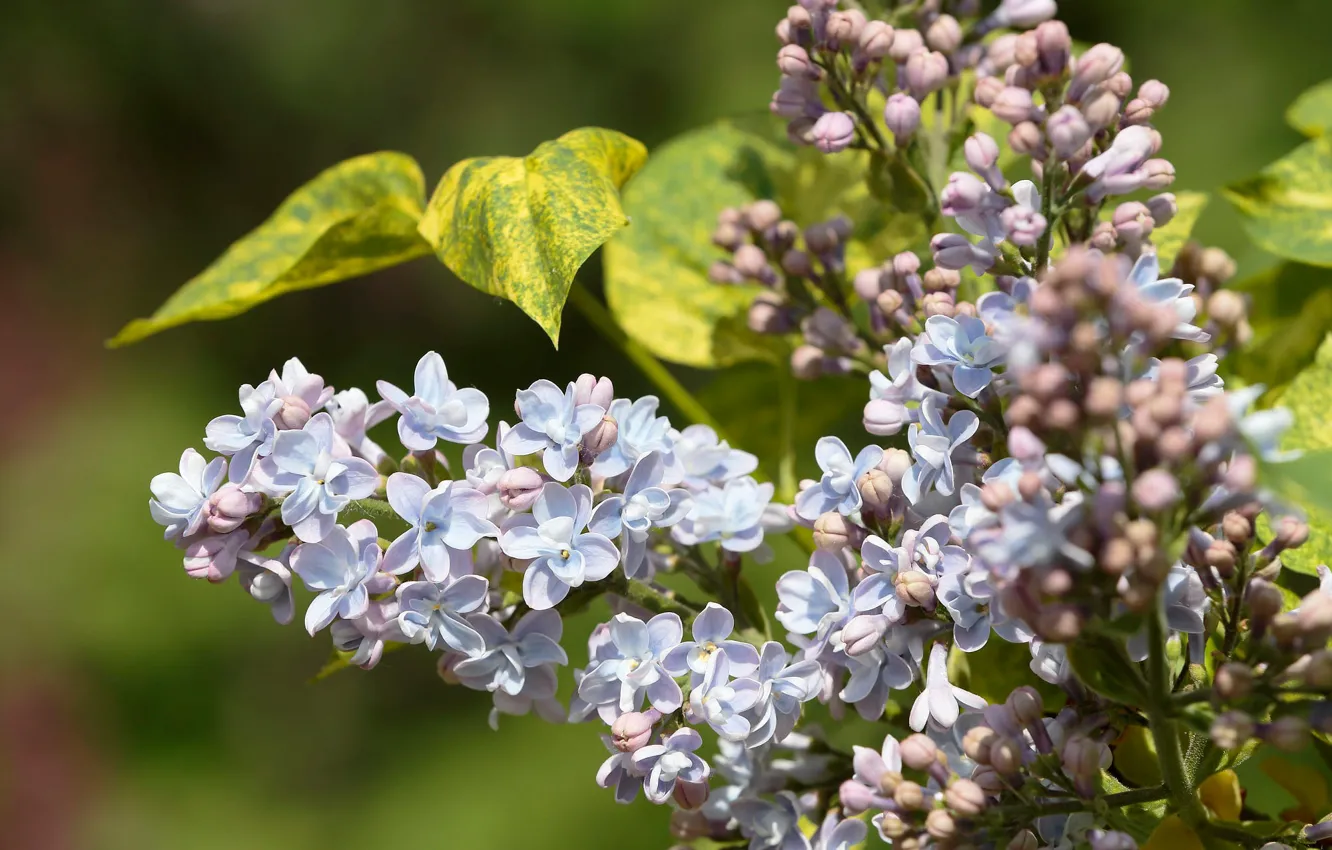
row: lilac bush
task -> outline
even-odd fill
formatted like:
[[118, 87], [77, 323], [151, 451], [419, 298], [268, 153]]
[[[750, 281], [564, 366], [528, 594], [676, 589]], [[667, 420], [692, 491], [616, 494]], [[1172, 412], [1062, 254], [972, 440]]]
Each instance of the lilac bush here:
[[[541, 379], [513, 395], [517, 424], [489, 423], [491, 401], [431, 351], [417, 361], [412, 394], [379, 380], [379, 401], [356, 387], [337, 392], [295, 359], [239, 394], [241, 410], [206, 423], [203, 454], [187, 448], [176, 472], [152, 478], [150, 512], [195, 578], [237, 581], [282, 624], [303, 610], [308, 632], [330, 631], [334, 669], [375, 666], [387, 652], [424, 644], [444, 681], [492, 695], [491, 726], [504, 714], [597, 725], [608, 756], [593, 779], [617, 801], [671, 805], [673, 838], [695, 848], [842, 850], [880, 840], [903, 849], [968, 847], [1290, 847], [1332, 842], [1324, 805], [1269, 811], [1243, 799], [1236, 769], [1252, 757], [1332, 753], [1332, 574], [1325, 565], [1332, 468], [1326, 453], [1332, 355], [1305, 352], [1280, 408], [1247, 367], [1256, 337], [1228, 255], [1188, 240], [1192, 219], [1152, 119], [1170, 93], [1155, 79], [1135, 86], [1117, 47], [1074, 43], [1052, 0], [885, 2], [800, 1], [777, 23], [779, 84], [770, 106], [808, 167], [857, 168], [877, 213], [917, 228], [891, 248], [850, 210], [818, 222], [770, 197], [716, 210], [715, 260], [693, 300], [740, 305], [690, 363], [718, 366], [729, 334], [746, 334], [747, 354], [779, 363], [770, 405], [748, 386], [744, 413], [719, 421], [646, 352], [681, 340], [630, 339], [586, 292], [578, 301], [661, 389], [661, 396], [617, 397], [610, 377]], [[806, 433], [826, 410], [797, 403], [800, 381], [845, 388], [865, 433]], [[566, 619], [585, 613], [598, 621], [585, 647], [564, 641]], [[368, 436], [379, 425], [399, 436], [401, 454]], [[546, 323], [517, 284], [503, 294]], [[751, 454], [727, 431], [780, 447]]]

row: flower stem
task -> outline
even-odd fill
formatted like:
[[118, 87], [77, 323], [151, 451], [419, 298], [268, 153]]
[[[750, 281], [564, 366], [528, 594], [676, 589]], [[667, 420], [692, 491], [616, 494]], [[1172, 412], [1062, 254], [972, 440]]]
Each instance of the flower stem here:
[[1034, 270], [1035, 275], [1039, 276], [1046, 268], [1049, 261], [1056, 225], [1054, 211], [1054, 192], [1056, 180], [1057, 159], [1052, 155], [1045, 164], [1043, 176], [1042, 197], [1042, 214], [1046, 222], [1046, 228], [1038, 240], [1037, 253]]
[[725, 438], [721, 426], [699, 401], [676, 379], [666, 367], [643, 346], [628, 336], [601, 302], [576, 280], [570, 288], [568, 301], [584, 315], [602, 335], [623, 352], [658, 389], [666, 399], [687, 418], [696, 423], [708, 425], [718, 433], [719, 438]]
[[779, 386], [780, 420], [780, 457], [778, 465], [777, 488], [777, 500], [792, 504], [797, 494], [795, 431], [797, 412], [798, 383], [790, 370], [782, 363], [777, 367]]

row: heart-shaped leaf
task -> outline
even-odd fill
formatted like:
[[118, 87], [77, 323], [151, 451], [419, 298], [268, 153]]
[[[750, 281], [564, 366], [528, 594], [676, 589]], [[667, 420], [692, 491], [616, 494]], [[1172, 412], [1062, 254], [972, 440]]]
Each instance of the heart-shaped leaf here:
[[127, 345], [160, 331], [186, 322], [228, 318], [284, 293], [353, 278], [428, 254], [430, 249], [416, 231], [424, 207], [424, 181], [418, 164], [409, 156], [391, 151], [352, 158], [328, 169], [288, 197], [266, 222], [231, 246], [219, 259], [182, 287], [149, 318], [131, 321], [108, 345]]
[[621, 206], [619, 189], [645, 162], [647, 155], [644, 145], [616, 131], [584, 127], [541, 145], [526, 157], [489, 157], [469, 159], [452, 166], [440, 181], [419, 224], [419, 232], [443, 263], [461, 279], [481, 291], [510, 300], [541, 326], [558, 346], [562, 312], [575, 273], [593, 252], [630, 221]]

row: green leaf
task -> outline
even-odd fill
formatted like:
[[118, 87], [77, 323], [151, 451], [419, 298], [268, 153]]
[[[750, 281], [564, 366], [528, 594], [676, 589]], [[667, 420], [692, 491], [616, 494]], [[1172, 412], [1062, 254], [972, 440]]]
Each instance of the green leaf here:
[[1201, 192], [1183, 191], [1176, 193], [1177, 213], [1168, 223], [1152, 232], [1151, 239], [1156, 248], [1161, 268], [1169, 271], [1180, 251], [1188, 240], [1198, 219], [1210, 201], [1210, 194]]
[[1101, 635], [1084, 632], [1078, 641], [1067, 645], [1066, 649], [1071, 666], [1078, 677], [1087, 687], [1116, 702], [1130, 706], [1145, 705], [1146, 697], [1144, 682], [1138, 670], [1129, 659], [1121, 641]]
[[403, 153], [383, 152], [353, 158], [331, 167], [289, 196], [266, 222], [231, 246], [220, 258], [178, 290], [150, 318], [131, 321], [107, 344], [113, 347], [129, 344], [165, 329], [188, 322], [229, 318], [286, 292], [319, 286], [367, 274], [430, 253], [416, 230], [424, 206], [424, 182], [418, 163]]
[[1062, 704], [1065, 698], [1061, 690], [1037, 677], [1030, 669], [1031, 653], [1026, 645], [1010, 643], [993, 636], [981, 649], [968, 653], [963, 652], [955, 646], [949, 651], [949, 677], [955, 684], [981, 696], [991, 703], [1003, 703], [1014, 689], [1025, 685], [1035, 687], [1050, 708]]
[[1310, 531], [1309, 540], [1300, 548], [1283, 552], [1281, 558], [1283, 566], [1298, 573], [1317, 575], [1317, 565], [1332, 562], [1332, 334], [1329, 334], [1318, 351], [1314, 363], [1298, 375], [1279, 400], [1293, 415], [1293, 423], [1282, 442], [1283, 449], [1303, 450], [1304, 454], [1297, 460], [1284, 463], [1266, 463], [1262, 465], [1263, 482], [1287, 500], [1307, 512]]
[[1326, 80], [1306, 90], [1288, 108], [1286, 114], [1287, 122], [1294, 128], [1311, 137], [1322, 136], [1332, 125], [1332, 80]]
[[1226, 197], [1241, 214], [1248, 234], [1261, 247], [1284, 258], [1314, 265], [1332, 266], [1332, 144], [1324, 137], [1305, 143], [1285, 157], [1269, 165], [1257, 176], [1232, 185], [1224, 190]]
[[1296, 263], [1285, 263], [1231, 285], [1232, 289], [1245, 294], [1249, 302], [1248, 319], [1254, 335], [1244, 348], [1227, 359], [1227, 367], [1250, 383], [1264, 383], [1271, 389], [1282, 388], [1312, 362], [1326, 335], [1332, 331], [1332, 270]]
[[647, 160], [643, 144], [616, 131], [584, 127], [542, 144], [526, 157], [489, 157], [469, 159], [454, 165], [440, 180], [418, 229], [443, 263], [461, 279], [481, 291], [510, 300], [538, 323], [558, 346], [562, 311], [575, 273], [597, 248], [628, 223], [618, 191]]
[[753, 360], [770, 360], [784, 355], [786, 342], [750, 332], [745, 315], [760, 286], [718, 286], [707, 279], [708, 267], [726, 255], [709, 241], [721, 209], [765, 198], [776, 200], [786, 216], [805, 226], [844, 213], [856, 226], [846, 255], [849, 274], [867, 264], [882, 262], [897, 251], [924, 243], [926, 236], [921, 217], [893, 210], [870, 194], [866, 181], [869, 153], [852, 151], [830, 156], [789, 144], [781, 124], [766, 115], [724, 120], [679, 136], [661, 147], [624, 192], [624, 205], [635, 224], [612, 240], [605, 250], [606, 294], [610, 308], [627, 333], [662, 359], [702, 368], [715, 368]]

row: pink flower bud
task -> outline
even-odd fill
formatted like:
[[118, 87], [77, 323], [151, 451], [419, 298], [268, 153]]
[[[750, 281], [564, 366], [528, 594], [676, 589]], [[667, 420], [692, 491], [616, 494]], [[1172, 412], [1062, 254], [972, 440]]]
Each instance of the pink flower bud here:
[[914, 29], [897, 29], [889, 53], [894, 62], [905, 63], [911, 55], [924, 48], [924, 40], [920, 32]]
[[883, 268], [876, 267], [859, 271], [853, 279], [853, 288], [859, 298], [867, 303], [874, 303], [880, 293], [884, 291], [888, 285], [887, 276]]
[[239, 528], [249, 516], [253, 515], [261, 508], [262, 496], [257, 493], [246, 493], [236, 484], [226, 483], [209, 497], [207, 505], [207, 524], [210, 530], [217, 534], [226, 534]]
[[816, 148], [825, 153], [836, 153], [844, 150], [852, 144], [856, 137], [856, 121], [851, 113], [831, 111], [819, 116], [812, 129], [812, 135]]
[[996, 257], [992, 252], [973, 243], [964, 235], [953, 233], [941, 233], [934, 236], [930, 243], [935, 265], [948, 270], [960, 270], [970, 265], [978, 274], [982, 274], [994, 265]]
[[1034, 107], [1031, 91], [1014, 86], [1006, 86], [998, 95], [990, 108], [997, 117], [1010, 124], [1018, 124], [1031, 118]]
[[894, 490], [894, 486], [892, 481], [885, 472], [876, 467], [866, 471], [857, 481], [857, 486], [862, 498], [862, 509], [867, 512], [877, 517], [883, 517], [887, 515], [890, 509], [890, 503]]
[[1014, 205], [1003, 210], [1000, 216], [1001, 223], [1009, 240], [1014, 244], [1020, 246], [1035, 246], [1047, 227], [1047, 221], [1041, 213], [1019, 205]]
[[808, 78], [787, 76], [782, 79], [779, 89], [774, 94], [770, 103], [770, 111], [781, 117], [791, 119], [806, 117], [816, 117], [822, 113], [823, 108], [819, 101], [819, 94], [813, 83]]
[[936, 18], [926, 31], [925, 36], [926, 43], [931, 49], [946, 54], [950, 54], [959, 48], [962, 40], [962, 31], [957, 19], [950, 15], [944, 14]]
[[927, 51], [921, 50], [912, 54], [906, 61], [904, 79], [907, 90], [918, 100], [942, 88], [948, 79], [949, 68], [947, 59], [943, 54], [936, 51]]
[[1066, 105], [1051, 115], [1046, 123], [1046, 135], [1056, 153], [1063, 159], [1068, 159], [1077, 154], [1091, 137], [1093, 131], [1082, 113], [1075, 107]]
[[507, 508], [516, 512], [526, 511], [533, 505], [540, 494], [545, 482], [540, 473], [529, 467], [519, 467], [504, 472], [500, 477], [497, 485], [501, 501]]
[[1174, 193], [1164, 193], [1150, 198], [1146, 201], [1146, 207], [1156, 227], [1162, 227], [1174, 218], [1178, 211], [1178, 204]]
[[944, 793], [945, 804], [953, 811], [959, 815], [966, 817], [974, 817], [981, 814], [988, 805], [988, 794], [976, 783], [967, 779], [956, 779], [948, 785]]
[[1039, 126], [1031, 121], [1023, 121], [1015, 126], [1008, 135], [1008, 143], [1015, 153], [1032, 158], [1039, 161], [1045, 159], [1046, 153], [1046, 147], [1043, 134]]
[[1026, 726], [1042, 722], [1044, 713], [1043, 701], [1039, 693], [1032, 686], [1023, 686], [1014, 690], [1009, 696], [1006, 702], [1019, 722]]
[[936, 761], [938, 749], [935, 743], [927, 736], [917, 733], [906, 737], [900, 744], [900, 752], [903, 764], [910, 768], [923, 771], [928, 769]]
[[583, 437], [580, 448], [580, 456], [589, 464], [598, 456], [612, 447], [618, 439], [618, 424], [613, 417], [607, 415]]
[[1119, 118], [1121, 103], [1121, 99], [1108, 89], [1104, 87], [1095, 87], [1083, 99], [1080, 105], [1081, 110], [1088, 124], [1095, 132], [1110, 127]]
[[898, 598], [908, 605], [916, 606], [931, 612], [935, 609], [937, 602], [933, 584], [928, 575], [921, 571], [912, 569], [899, 572], [894, 579], [895, 591]]
[[1133, 482], [1131, 490], [1133, 498], [1141, 507], [1152, 512], [1164, 510], [1178, 502], [1182, 495], [1178, 480], [1170, 473], [1165, 470], [1157, 468], [1140, 473]]
[[1112, 221], [1120, 238], [1131, 244], [1136, 244], [1151, 234], [1155, 224], [1154, 220], [1146, 205], [1140, 202], [1133, 201], [1121, 204], [1114, 210]]
[[849, 9], [830, 13], [825, 28], [825, 42], [828, 49], [835, 51], [840, 50], [843, 46], [856, 44], [867, 22], [865, 15], [857, 9]]
[[578, 405], [587, 404], [594, 404], [604, 409], [608, 409], [614, 397], [614, 390], [612, 381], [606, 377], [599, 378], [588, 373], [582, 373], [575, 382], [574, 402]]
[[1059, 20], [1049, 20], [1038, 25], [1033, 32], [1036, 42], [1039, 57], [1038, 62], [1039, 71], [1046, 76], [1059, 76], [1068, 65], [1072, 41], [1066, 25]]
[[1137, 97], [1150, 107], [1154, 109], [1158, 109], [1164, 106], [1169, 98], [1169, 88], [1163, 83], [1158, 80], [1153, 79], [1145, 82], [1139, 87]]
[[921, 108], [916, 99], [904, 93], [898, 92], [888, 98], [884, 108], [884, 120], [887, 127], [894, 136], [900, 146], [912, 137], [919, 128], [921, 121]]
[[967, 138], [963, 145], [964, 157], [969, 167], [986, 181], [996, 191], [1006, 188], [1007, 181], [997, 166], [999, 151], [997, 143], [990, 135], [978, 132]]
[[311, 408], [304, 400], [296, 396], [286, 396], [282, 398], [283, 405], [273, 420], [279, 429], [290, 430], [301, 430], [311, 417]]
[[708, 800], [710, 789], [708, 781], [692, 782], [677, 780], [674, 787], [672, 794], [675, 803], [682, 809], [690, 811], [700, 808]]
[[777, 334], [789, 332], [794, 329], [795, 323], [787, 307], [780, 297], [774, 293], [763, 292], [758, 295], [750, 306], [747, 316], [747, 326], [756, 333], [765, 334]]
[[1068, 91], [1068, 99], [1074, 102], [1080, 100], [1081, 96], [1092, 87], [1098, 85], [1120, 71], [1124, 62], [1124, 54], [1120, 49], [1110, 44], [1102, 43], [1093, 46], [1077, 58]]
[[865, 536], [865, 530], [835, 511], [829, 511], [819, 516], [814, 525], [814, 538], [816, 546], [824, 551], [837, 552], [847, 548], [858, 548]]
[[732, 262], [737, 271], [746, 279], [761, 281], [773, 276], [773, 272], [769, 264], [767, 256], [761, 248], [753, 244], [745, 244], [737, 248], [734, 254]]
[[649, 709], [648, 713], [630, 712], [620, 715], [611, 726], [612, 745], [621, 752], [633, 753], [649, 742], [655, 722], [661, 717], [655, 709]]
[[965, 172], [954, 172], [948, 179], [947, 183], [940, 193], [940, 201], [941, 211], [948, 216], [957, 216], [978, 211], [990, 195], [990, 191], [985, 183], [972, 174]]
[[812, 380], [818, 378], [823, 372], [824, 353], [820, 349], [807, 344], [798, 346], [792, 353], [791, 358], [792, 373], [795, 377], [802, 380]]
[[777, 55], [777, 66], [783, 74], [793, 77], [801, 77], [816, 80], [822, 76], [822, 70], [812, 62], [807, 51], [799, 45], [790, 44], [780, 49]]
[[867, 653], [876, 647], [885, 634], [890, 624], [887, 616], [861, 614], [851, 619], [841, 631], [840, 640], [844, 645], [847, 655], [854, 657]]
[[860, 54], [868, 60], [879, 60], [889, 56], [895, 39], [895, 33], [893, 27], [881, 20], [875, 20], [867, 23], [861, 32], [858, 45]]
[[1023, 29], [1031, 27], [1053, 18], [1057, 11], [1056, 0], [1003, 0], [990, 19], [993, 28], [1008, 27]]
[[988, 109], [992, 107], [999, 94], [1005, 87], [1004, 81], [997, 77], [984, 77], [977, 81], [973, 94], [974, 101], [980, 106]]
[[732, 264], [724, 261], [720, 260], [712, 262], [708, 270], [708, 279], [712, 282], [718, 284], [738, 284], [743, 283], [745, 279]]
[[[885, 436], [897, 434], [910, 420], [909, 411], [904, 405], [883, 399], [873, 399], [864, 406], [862, 421], [865, 428], [871, 434]], [[884, 295], [898, 293], [890, 291]]]
[[897, 448], [889, 448], [884, 450], [883, 457], [877, 467], [887, 473], [894, 486], [898, 486], [907, 472], [913, 466], [913, 459], [907, 451]]
[[1154, 191], [1163, 189], [1171, 185], [1175, 179], [1175, 170], [1173, 164], [1163, 158], [1149, 159], [1142, 167], [1141, 171], [1143, 178], [1140, 187]]

